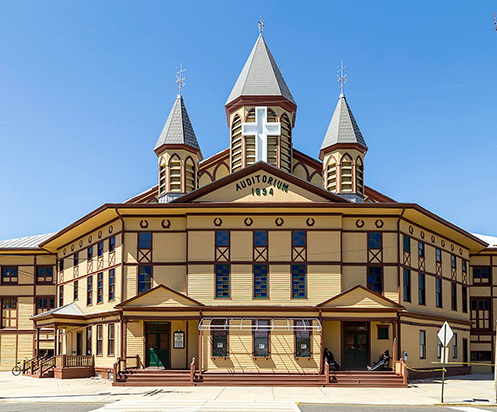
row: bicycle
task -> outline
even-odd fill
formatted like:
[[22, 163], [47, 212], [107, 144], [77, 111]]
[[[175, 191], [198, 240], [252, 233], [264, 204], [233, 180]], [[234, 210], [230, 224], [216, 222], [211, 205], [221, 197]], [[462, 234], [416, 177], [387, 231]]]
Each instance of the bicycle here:
[[22, 372], [22, 366], [19, 366], [24, 362], [17, 362], [17, 363], [12, 369], [12, 374], [15, 376], [19, 376]]

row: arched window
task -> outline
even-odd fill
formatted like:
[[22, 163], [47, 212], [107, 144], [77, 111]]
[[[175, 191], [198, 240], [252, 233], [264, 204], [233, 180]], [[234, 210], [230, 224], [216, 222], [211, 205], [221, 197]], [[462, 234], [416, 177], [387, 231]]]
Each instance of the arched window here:
[[160, 160], [159, 171], [159, 196], [165, 194], [166, 190], [166, 165], [163, 159]]
[[281, 118], [281, 135], [280, 162], [280, 168], [290, 173], [292, 168], [292, 141], [291, 143], [292, 135], [291, 137], [292, 130], [290, 121], [287, 115], [283, 114]]
[[242, 133], [241, 120], [238, 114], [234, 118], [232, 123], [231, 132], [231, 168], [232, 172], [236, 171], [242, 167]]
[[356, 172], [356, 192], [361, 195], [365, 194], [364, 193], [364, 179], [363, 174], [364, 172], [362, 160], [359, 156], [356, 160], [356, 168], [355, 166]]
[[195, 190], [197, 181], [195, 164], [192, 158], [188, 157], [185, 163], [185, 189], [186, 193], [188, 193], [194, 190]]
[[352, 192], [352, 160], [347, 154], [342, 157], [341, 164], [341, 192]]
[[[255, 163], [256, 154], [255, 149], [255, 136], [246, 135], [248, 136], [244, 136], [245, 142], [245, 167]], [[251, 109], [247, 115], [246, 122], [251, 123], [255, 122], [255, 109]]]
[[177, 155], [173, 155], [169, 161], [169, 192], [181, 192], [181, 160]]
[[337, 166], [335, 158], [331, 155], [328, 160], [327, 171], [327, 190], [336, 193], [337, 185], [337, 180], [336, 176]]
[[[267, 136], [267, 163], [277, 168], [277, 158], [278, 142], [279, 136]], [[274, 111], [268, 108], [267, 113], [267, 122], [277, 122], [277, 117]]]

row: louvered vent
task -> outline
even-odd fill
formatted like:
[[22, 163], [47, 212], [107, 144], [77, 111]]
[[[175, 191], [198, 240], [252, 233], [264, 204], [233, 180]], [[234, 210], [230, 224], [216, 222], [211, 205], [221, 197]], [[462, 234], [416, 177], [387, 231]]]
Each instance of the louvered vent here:
[[[267, 163], [277, 168], [277, 160], [278, 142], [279, 136], [267, 136]], [[277, 122], [277, 117], [274, 111], [268, 108], [267, 115], [267, 122]]]
[[232, 172], [234, 172], [242, 167], [242, 129], [241, 125], [242, 123], [240, 118], [237, 114], [233, 120], [231, 131], [231, 168]]
[[[255, 163], [255, 136], [244, 136], [245, 140], [245, 156], [246, 166], [248, 166]], [[251, 123], [255, 122], [255, 109], [251, 109], [248, 114], [246, 121], [247, 123]]]
[[179, 159], [175, 158], [174, 158], [169, 161], [170, 182], [170, 186], [169, 191], [172, 192], [181, 192], [181, 164]]
[[352, 162], [350, 158], [346, 157], [344, 157], [341, 163], [341, 192], [352, 192]]
[[332, 192], [336, 193], [336, 163], [334, 159], [331, 159], [328, 165], [327, 170], [327, 189]]
[[192, 159], [188, 158], [185, 164], [185, 185], [186, 193], [188, 193], [194, 190], [195, 190], [196, 178], [196, 170], [195, 165]]
[[292, 157], [292, 151], [291, 132], [292, 134], [291, 124], [286, 113], [281, 118], [281, 151], [280, 157], [281, 155], [280, 168], [290, 173], [291, 173]]

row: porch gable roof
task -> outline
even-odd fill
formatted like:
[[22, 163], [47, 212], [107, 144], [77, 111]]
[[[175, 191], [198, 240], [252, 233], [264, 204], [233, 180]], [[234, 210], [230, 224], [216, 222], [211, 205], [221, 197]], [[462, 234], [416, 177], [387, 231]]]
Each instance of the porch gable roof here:
[[125, 308], [130, 309], [136, 307], [181, 307], [206, 306], [200, 302], [162, 284], [129, 299], [115, 306], [116, 308], [125, 309]]
[[315, 306], [321, 308], [354, 308], [388, 310], [404, 310], [405, 307], [361, 285], [356, 285], [329, 299]]

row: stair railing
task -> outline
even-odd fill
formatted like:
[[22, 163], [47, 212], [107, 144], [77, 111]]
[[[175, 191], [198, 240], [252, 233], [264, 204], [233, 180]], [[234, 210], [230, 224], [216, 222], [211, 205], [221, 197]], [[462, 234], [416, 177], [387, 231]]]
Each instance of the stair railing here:
[[195, 380], [195, 369], [196, 371], [195, 362], [195, 357], [193, 357], [190, 366], [190, 382], [192, 382], [192, 384]]
[[325, 381], [327, 385], [330, 381], [329, 377], [329, 368], [330, 370], [329, 364], [327, 359], [325, 359], [324, 363], [324, 367]]

